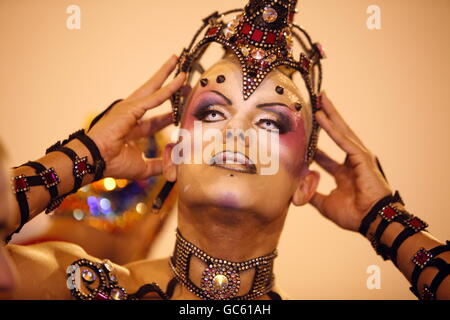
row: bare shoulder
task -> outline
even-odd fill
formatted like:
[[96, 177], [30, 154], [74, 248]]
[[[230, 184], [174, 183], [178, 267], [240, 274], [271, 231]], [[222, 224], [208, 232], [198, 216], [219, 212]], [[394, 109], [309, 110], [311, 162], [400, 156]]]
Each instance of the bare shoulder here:
[[6, 248], [14, 263], [18, 276], [18, 283], [13, 298], [18, 299], [67, 299], [71, 297], [70, 292], [66, 285], [66, 267], [76, 260], [82, 258], [97, 260], [86, 253], [86, 251], [79, 246], [71, 243], [56, 241], [50, 241], [37, 244], [24, 246], [11, 244], [7, 245]]

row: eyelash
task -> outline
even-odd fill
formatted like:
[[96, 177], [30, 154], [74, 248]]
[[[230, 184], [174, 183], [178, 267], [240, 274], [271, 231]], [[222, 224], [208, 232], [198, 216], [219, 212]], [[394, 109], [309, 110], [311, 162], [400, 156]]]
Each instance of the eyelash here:
[[[200, 108], [194, 113], [194, 117], [198, 120], [209, 123], [216, 122], [220, 121], [226, 118], [224, 114], [221, 112], [217, 110], [213, 109], [211, 109], [213, 105], [209, 105]], [[257, 121], [257, 125], [261, 127], [261, 123], [262, 124], [269, 122], [274, 125], [277, 129], [271, 129], [261, 128], [268, 131], [273, 131], [278, 130], [280, 134], [285, 133], [286, 129], [284, 125], [283, 125], [279, 122], [272, 119], [264, 118], [262, 118]], [[219, 114], [222, 118], [223, 119], [213, 120], [205, 120], [205, 118], [212, 114]]]
[[224, 119], [225, 117], [225, 115], [221, 112], [217, 110], [211, 109], [212, 107], [212, 105], [207, 105], [209, 106], [202, 107], [198, 109], [199, 110], [194, 113], [194, 117], [199, 120], [204, 122], [208, 122], [209, 123], [219, 121], [219, 120], [212, 121], [210, 120], [205, 120], [206, 117], [211, 114], [215, 113], [221, 115]]

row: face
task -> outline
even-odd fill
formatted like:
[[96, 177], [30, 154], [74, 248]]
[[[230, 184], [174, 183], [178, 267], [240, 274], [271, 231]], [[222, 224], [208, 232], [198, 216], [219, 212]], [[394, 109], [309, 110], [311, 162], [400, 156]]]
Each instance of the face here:
[[[274, 221], [283, 221], [290, 203], [301, 205], [307, 202], [312, 189], [315, 189], [315, 182], [305, 163], [305, 153], [311, 129], [311, 118], [310, 109], [294, 84], [286, 75], [278, 70], [270, 72], [257, 89], [246, 101], [243, 96], [242, 72], [238, 61], [231, 57], [220, 61], [203, 74], [200, 81], [193, 89], [186, 103], [181, 122], [182, 131], [194, 138], [186, 143], [191, 145], [192, 154], [191, 159], [201, 150], [204, 162], [200, 164], [179, 164], [173, 167], [174, 173], [168, 175], [172, 180], [177, 179], [180, 205], [193, 208], [216, 207], [218, 212], [235, 211], [242, 211], [259, 223], [270, 223]], [[226, 223], [242, 223], [242, 216], [236, 215], [224, 217]], [[214, 144], [208, 132], [218, 133], [223, 138]], [[200, 141], [196, 130], [201, 126], [202, 130]], [[201, 149], [195, 149], [195, 143], [201, 144]]]

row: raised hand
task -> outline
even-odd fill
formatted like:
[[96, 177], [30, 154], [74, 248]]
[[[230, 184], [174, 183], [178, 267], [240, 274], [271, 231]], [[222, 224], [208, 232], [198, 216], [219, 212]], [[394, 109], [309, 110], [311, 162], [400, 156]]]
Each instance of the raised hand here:
[[162, 173], [162, 162], [160, 158], [151, 159], [145, 158], [142, 152], [134, 141], [140, 138], [151, 135], [170, 124], [172, 120], [171, 112], [145, 120], [141, 120], [147, 110], [154, 108], [160, 105], [181, 87], [186, 77], [186, 73], [181, 73], [166, 86], [162, 86], [175, 67], [177, 60], [177, 56], [172, 56], [149, 80], [126, 99], [118, 103], [99, 120], [88, 133], [97, 145], [106, 163], [105, 177], [124, 178], [132, 180], [140, 180]]
[[324, 92], [322, 96], [322, 109], [316, 112], [317, 121], [332, 139], [347, 155], [344, 163], [338, 163], [321, 150], [317, 150], [315, 161], [323, 168], [334, 177], [337, 187], [327, 195], [316, 192], [310, 202], [314, 206], [326, 217], [341, 227], [348, 230], [357, 231], [363, 218], [374, 204], [383, 197], [393, 193], [377, 166], [376, 158], [364, 145], [343, 119]]

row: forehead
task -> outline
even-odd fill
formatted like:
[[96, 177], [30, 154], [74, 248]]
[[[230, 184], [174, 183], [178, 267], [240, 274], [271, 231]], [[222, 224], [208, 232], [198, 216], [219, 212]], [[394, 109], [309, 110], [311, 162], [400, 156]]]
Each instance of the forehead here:
[[[234, 57], [229, 57], [219, 61], [207, 70], [201, 77], [209, 80], [208, 88], [210, 86], [228, 93], [233, 101], [242, 102], [244, 101], [243, 94], [243, 76], [241, 67], [239, 61]], [[259, 101], [271, 98], [278, 98], [276, 100], [288, 102], [305, 101], [301, 95], [300, 91], [292, 80], [285, 74], [278, 69], [274, 69], [266, 75], [265, 79], [261, 83], [255, 91], [249, 98], [248, 101], [255, 100]], [[225, 83], [219, 84], [215, 83], [218, 75], [224, 75], [226, 79]], [[282, 86], [285, 92], [281, 95], [276, 92], [276, 86]]]

